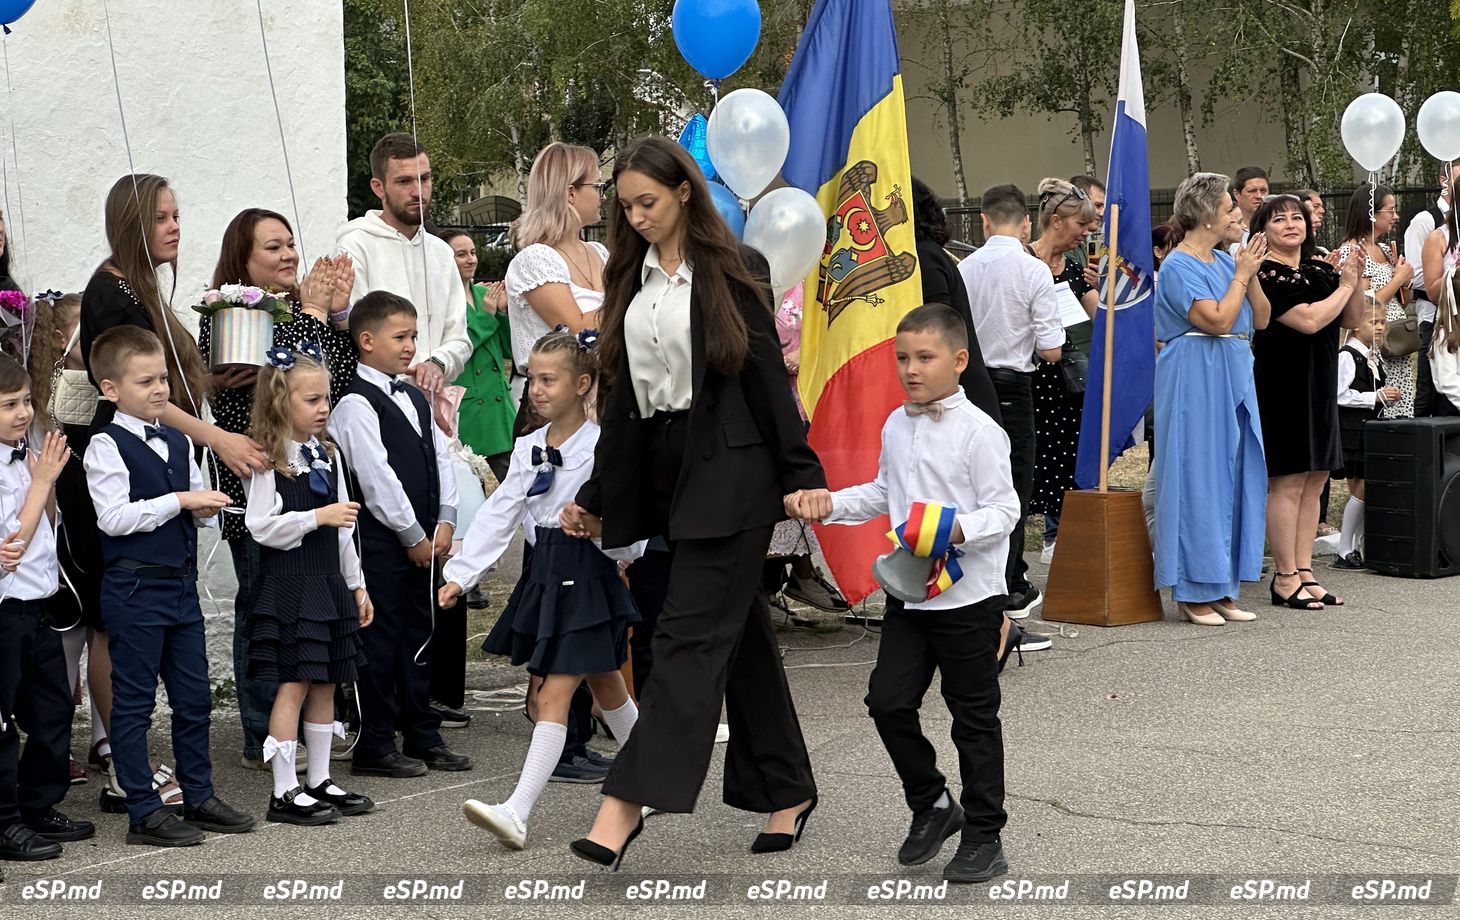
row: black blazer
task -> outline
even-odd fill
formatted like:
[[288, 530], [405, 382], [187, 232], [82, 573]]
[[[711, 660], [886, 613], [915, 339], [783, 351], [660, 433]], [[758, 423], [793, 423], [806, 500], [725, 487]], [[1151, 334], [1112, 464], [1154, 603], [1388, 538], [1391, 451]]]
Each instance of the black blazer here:
[[[772, 525], [784, 519], [783, 495], [802, 489], [827, 487], [819, 460], [806, 441], [802, 421], [793, 401], [773, 319], [766, 305], [744, 296], [738, 301], [749, 330], [749, 350], [739, 374], [725, 375], [707, 367], [702, 316], [697, 286], [691, 284], [691, 324], [693, 389], [683, 463], [671, 506], [667, 535], [672, 539], [709, 539], [726, 537], [753, 528]], [[650, 512], [651, 464], [648, 454], [648, 427], [639, 413], [625, 347], [615, 381], [600, 407], [601, 432], [596, 449], [593, 475], [576, 496], [578, 505], [603, 519], [603, 546], [613, 548], [662, 535]], [[753, 276], [768, 285], [768, 265], [761, 254], [742, 246], [742, 255]]]

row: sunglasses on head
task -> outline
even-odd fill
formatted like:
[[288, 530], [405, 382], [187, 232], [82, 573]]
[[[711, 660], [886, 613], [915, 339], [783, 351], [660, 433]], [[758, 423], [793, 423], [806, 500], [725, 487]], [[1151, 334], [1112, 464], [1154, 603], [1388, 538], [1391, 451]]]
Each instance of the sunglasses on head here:
[[1088, 196], [1077, 186], [1071, 186], [1069, 191], [1062, 194], [1060, 198], [1052, 206], [1048, 205], [1049, 200], [1060, 193], [1056, 191], [1047, 191], [1040, 196], [1040, 203], [1041, 209], [1045, 209], [1052, 213], [1056, 213], [1063, 204], [1072, 199], [1079, 201], [1087, 200]]

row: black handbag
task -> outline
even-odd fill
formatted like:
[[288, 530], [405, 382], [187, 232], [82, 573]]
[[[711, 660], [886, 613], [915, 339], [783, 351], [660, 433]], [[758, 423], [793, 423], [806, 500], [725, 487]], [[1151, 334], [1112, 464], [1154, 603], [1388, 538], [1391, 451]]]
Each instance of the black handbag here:
[[1085, 391], [1088, 368], [1088, 357], [1071, 342], [1067, 341], [1063, 344], [1061, 357], [1056, 365], [1061, 380], [1067, 393], [1072, 396], [1082, 395]]

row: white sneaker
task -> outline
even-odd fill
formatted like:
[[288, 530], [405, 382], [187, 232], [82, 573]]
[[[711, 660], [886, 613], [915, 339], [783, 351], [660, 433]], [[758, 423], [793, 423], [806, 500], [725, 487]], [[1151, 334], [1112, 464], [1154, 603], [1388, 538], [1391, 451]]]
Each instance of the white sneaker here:
[[1051, 542], [1043, 545], [1040, 558], [1041, 563], [1046, 564], [1051, 564], [1055, 550], [1055, 543]]
[[727, 743], [730, 737], [730, 730], [729, 725], [721, 722], [718, 726], [715, 739], [715, 744], [722, 744]]
[[524, 850], [527, 835], [527, 826], [508, 804], [488, 804], [475, 800], [469, 800], [462, 806], [466, 818], [475, 825], [489, 831], [507, 848], [513, 850]]

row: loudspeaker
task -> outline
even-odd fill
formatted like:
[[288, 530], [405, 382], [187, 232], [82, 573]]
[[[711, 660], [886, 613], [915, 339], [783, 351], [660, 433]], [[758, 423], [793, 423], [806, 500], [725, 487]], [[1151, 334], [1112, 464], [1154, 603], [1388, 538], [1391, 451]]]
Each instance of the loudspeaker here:
[[1363, 557], [1367, 566], [1379, 573], [1407, 577], [1428, 578], [1460, 574], [1460, 418], [1427, 418], [1367, 422], [1364, 429], [1366, 464], [1365, 534]]

